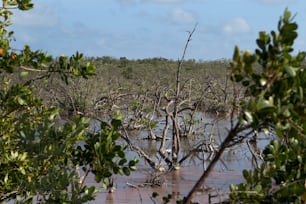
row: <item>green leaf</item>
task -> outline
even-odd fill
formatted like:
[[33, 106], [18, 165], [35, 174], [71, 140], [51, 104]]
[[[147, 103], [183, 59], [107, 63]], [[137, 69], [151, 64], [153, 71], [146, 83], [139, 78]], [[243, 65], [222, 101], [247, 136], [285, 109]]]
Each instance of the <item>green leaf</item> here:
[[134, 171], [137, 170], [136, 166], [129, 166], [130, 169]]
[[123, 114], [119, 111], [115, 111], [114, 116], [115, 119], [118, 120], [122, 121], [123, 119]]
[[111, 125], [115, 128], [116, 128], [120, 127], [121, 123], [121, 120], [115, 119], [114, 118], [111, 122]]
[[98, 183], [100, 183], [102, 179], [100, 175], [98, 174], [96, 174], [95, 177], [95, 181]]
[[8, 182], [9, 175], [10, 174], [6, 173], [4, 179], [4, 183], [7, 184]]
[[129, 168], [125, 167], [123, 167], [123, 171], [126, 176], [129, 176], [130, 175], [130, 171]]
[[20, 161], [24, 161], [27, 157], [27, 152], [23, 152], [25, 153], [19, 155], [19, 159]]
[[236, 185], [232, 184], [230, 184], [230, 190], [231, 192], [236, 190]]
[[303, 157], [300, 155], [298, 155], [297, 158], [298, 162], [302, 164], [303, 162]]
[[34, 4], [30, 2], [32, 1], [30, 0], [22, 0], [24, 1], [20, 1], [18, 4], [18, 8], [21, 10], [29, 10], [33, 8]]
[[81, 71], [77, 69], [71, 69], [73, 70], [73, 74], [76, 76], [81, 76]]
[[26, 174], [24, 167], [20, 166], [19, 168], [19, 172], [24, 175]]
[[87, 63], [86, 68], [86, 73], [89, 75], [94, 75], [95, 73], [95, 66], [93, 64], [89, 63]]
[[88, 188], [86, 188], [85, 193], [87, 195], [92, 195], [95, 191], [95, 186], [91, 186]]
[[265, 78], [260, 78], [260, 82], [259, 80], [261, 86], [265, 86], [267, 82], [267, 79]]
[[279, 150], [280, 146], [280, 144], [278, 140], [273, 140], [272, 142], [273, 146], [272, 146], [274, 149], [274, 153], [275, 153]]
[[20, 77], [22, 78], [26, 78], [28, 76], [29, 72], [25, 71], [24, 71], [20, 73]]
[[274, 99], [271, 95], [268, 99], [269, 100], [262, 98], [264, 97], [260, 97], [260, 98], [256, 105], [257, 109], [258, 110], [260, 111], [264, 109], [270, 108], [274, 108]]
[[108, 178], [104, 178], [106, 179], [103, 179], [102, 186], [102, 188], [106, 189], [108, 187], [109, 183], [109, 179]]
[[156, 192], [153, 192], [152, 195], [153, 198], [155, 198], [159, 196], [160, 195]]
[[289, 22], [291, 17], [291, 13], [288, 9], [287, 7], [284, 12], [283, 17], [285, 22]]
[[127, 159], [124, 158], [120, 160], [118, 164], [122, 166], [123, 165], [127, 162]]
[[238, 62], [240, 58], [240, 50], [238, 46], [235, 46], [233, 58], [233, 62], [234, 61]]
[[247, 181], [249, 177], [249, 172], [245, 169], [243, 171], [243, 176]]
[[244, 114], [246, 120], [248, 124], [252, 123], [253, 121], [253, 117], [251, 112], [247, 111], [245, 111]]
[[138, 161], [137, 159], [133, 159], [135, 160], [130, 160], [129, 163], [129, 167], [132, 167], [136, 165]]
[[283, 112], [282, 114], [286, 117], [289, 117], [291, 114], [288, 108], [286, 108]]
[[256, 42], [259, 48], [263, 49], [261, 50], [265, 49], [265, 44], [263, 40], [259, 39], [257, 39]]
[[118, 151], [118, 155], [120, 158], [124, 158], [125, 157], [125, 153], [122, 151]]
[[269, 44], [270, 42], [270, 37], [265, 31], [261, 31], [260, 33], [259, 31], [259, 39], [258, 39], [260, 42], [261, 46], [259, 46], [260, 48], [264, 50], [265, 49], [265, 45]]
[[25, 100], [19, 96], [18, 95], [17, 100], [20, 105], [27, 105], [27, 104], [26, 100]]
[[260, 193], [262, 190], [262, 186], [259, 184], [255, 186], [254, 190], [258, 193]]
[[59, 110], [57, 109], [53, 109], [50, 114], [48, 118], [50, 121], [53, 121], [58, 114], [59, 114]]
[[291, 77], [295, 77], [296, 76], [296, 72], [298, 69], [288, 65], [287, 64], [284, 68], [287, 74]]

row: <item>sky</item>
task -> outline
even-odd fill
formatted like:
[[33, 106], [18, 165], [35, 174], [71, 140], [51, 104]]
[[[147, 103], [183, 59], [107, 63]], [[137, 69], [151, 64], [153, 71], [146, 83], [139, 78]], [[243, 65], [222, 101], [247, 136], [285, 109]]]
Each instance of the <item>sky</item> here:
[[89, 57], [97, 57], [108, 56], [116, 58], [125, 57], [129, 59], [139, 59], [159, 57], [176, 60], [180, 58], [190, 31], [195, 30], [186, 52], [185, 59], [207, 60], [231, 59], [236, 44], [243, 50], [253, 50], [257, 47], [255, 42], [259, 31], [267, 31], [276, 30], [278, 21], [286, 7], [295, 15], [294, 19], [299, 25], [299, 36], [295, 43], [295, 51], [305, 50], [306, 40], [306, 2], [302, 0], [85, 0], [33, 0], [34, 6], [33, 10], [14, 13], [12, 29], [15, 33], [16, 41], [12, 43], [18, 50], [25, 45], [30, 45], [34, 50], [38, 49], [55, 56], [70, 55], [78, 51]]

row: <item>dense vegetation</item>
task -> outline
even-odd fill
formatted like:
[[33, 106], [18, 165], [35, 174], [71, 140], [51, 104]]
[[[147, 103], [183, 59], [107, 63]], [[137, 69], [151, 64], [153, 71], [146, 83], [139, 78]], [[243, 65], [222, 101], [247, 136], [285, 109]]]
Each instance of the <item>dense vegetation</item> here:
[[[1, 21], [0, 26], [0, 75], [1, 79], [0, 96], [0, 202], [14, 201], [16, 203], [83, 203], [94, 198], [97, 191], [96, 186], [89, 186], [86, 181], [89, 174], [94, 175], [96, 181], [104, 187], [112, 185], [110, 177], [115, 174], [129, 175], [131, 170], [135, 170], [136, 160], [128, 161], [125, 157], [124, 146], [117, 144], [116, 140], [120, 137], [119, 130], [121, 123], [121, 115], [114, 116], [110, 123], [101, 123], [101, 132], [89, 132], [89, 118], [79, 117], [60, 125], [56, 124], [56, 119], [59, 115], [59, 109], [54, 106], [46, 106], [41, 99], [33, 91], [33, 83], [38, 80], [50, 80], [57, 75], [68, 85], [71, 76], [86, 78], [94, 73], [94, 66], [89, 63], [85, 65], [82, 61], [82, 54], [77, 53], [70, 57], [62, 57], [55, 59], [40, 51], [32, 51], [28, 45], [21, 50], [17, 50], [9, 46], [13, 36], [13, 32], [7, 30], [10, 24], [10, 18], [13, 9], [27, 10], [32, 8], [33, 4], [29, 0], [19, 1], [3, 0], [0, 10]], [[25, 81], [14, 80], [14, 73], [18, 73]], [[32, 78], [26, 77], [32, 71]]]
[[[49, 103], [61, 106], [63, 115], [71, 115], [72, 113], [81, 112], [89, 116], [100, 117], [104, 117], [110, 115], [113, 107], [120, 107], [121, 111], [127, 112], [136, 110], [146, 112], [152, 111], [154, 102], [159, 94], [162, 98], [162, 102], [165, 102], [165, 96], [170, 97], [174, 93], [176, 77], [176, 69], [178, 62], [161, 58], [134, 60], [130, 60], [123, 57], [119, 59], [108, 57], [86, 58], [85, 60], [95, 65], [97, 74], [86, 80], [81, 78], [74, 78], [68, 86], [64, 83], [55, 78], [49, 83], [44, 86], [37, 84], [37, 92]], [[209, 61], [202, 61], [189, 60], [184, 62], [181, 81], [183, 82], [182, 97], [186, 98], [190, 97], [190, 100], [201, 103], [201, 109], [212, 112], [216, 109], [220, 108], [224, 108], [230, 99], [230, 95], [229, 76], [230, 71], [228, 60]], [[223, 82], [228, 81], [228, 84]]]

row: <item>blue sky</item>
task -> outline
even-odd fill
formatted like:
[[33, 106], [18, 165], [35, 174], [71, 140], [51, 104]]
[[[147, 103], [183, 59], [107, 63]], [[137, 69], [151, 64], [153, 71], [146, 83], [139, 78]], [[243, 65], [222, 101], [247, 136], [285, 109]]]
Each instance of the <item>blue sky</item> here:
[[291, 12], [298, 15], [294, 18], [299, 24], [299, 36], [295, 44], [296, 50], [305, 50], [306, 40], [306, 3], [302, 0], [86, 0], [33, 0], [35, 9], [25, 12], [18, 12], [14, 13], [12, 28], [15, 32], [16, 41], [13, 46], [19, 48], [26, 44], [30, 45], [33, 49], [40, 49], [55, 56], [64, 55], [70, 55], [78, 51], [82, 52], [87, 56], [96, 56], [126, 57], [130, 59], [138, 59], [160, 57], [171, 59], [178, 59], [181, 55], [188, 36], [187, 31], [190, 31], [198, 24], [187, 51], [186, 59], [211, 60], [224, 58], [228, 59], [232, 57], [234, 46], [238, 45], [242, 50], [255, 50], [255, 40], [259, 31], [268, 31], [275, 30], [279, 18], [287, 6]]

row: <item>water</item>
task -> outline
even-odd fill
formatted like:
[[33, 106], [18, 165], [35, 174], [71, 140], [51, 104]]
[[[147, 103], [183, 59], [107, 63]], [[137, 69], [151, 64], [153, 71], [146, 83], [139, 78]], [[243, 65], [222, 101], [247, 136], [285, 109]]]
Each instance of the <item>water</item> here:
[[[176, 203], [175, 200], [180, 199], [187, 195], [190, 190], [205, 170], [210, 161], [207, 154], [199, 153], [184, 162], [180, 170], [170, 172], [162, 174], [158, 177], [162, 180], [161, 186], [152, 186], [147, 183], [152, 179], [152, 169], [139, 157], [140, 162], [137, 166], [137, 171], [131, 173], [130, 177], [122, 176], [115, 176], [114, 179], [116, 189], [113, 194], [105, 190], [97, 194], [96, 201], [89, 202], [93, 204], [102, 203], [108, 204], [133, 203], [151, 204], [152, 203], [162, 203], [161, 197], [171, 194], [174, 198], [171, 203]], [[242, 169], [250, 169], [254, 167], [251, 154], [246, 143], [242, 143], [232, 148], [226, 149], [221, 159], [217, 164], [203, 187], [196, 194], [193, 201], [201, 203], [216, 202], [220, 202], [228, 196], [229, 188], [229, 184], [237, 184], [243, 182]], [[203, 133], [181, 141], [182, 145], [182, 154], [186, 153], [201, 140], [206, 139], [212, 134], [216, 144], [220, 144], [226, 135], [230, 127], [230, 123], [228, 119], [218, 119], [206, 116], [204, 121], [199, 114], [198, 117], [203, 122], [198, 124], [197, 131], [203, 131]], [[148, 134], [145, 130], [131, 133], [133, 143], [142, 148], [150, 157], [155, 158], [156, 152], [160, 145], [160, 141], [142, 140]], [[259, 135], [257, 146], [261, 149], [269, 142], [269, 137], [265, 135]], [[126, 156], [129, 158], [138, 157], [137, 153], [128, 151]], [[153, 199], [151, 196], [154, 191], [160, 195], [158, 199]], [[89, 178], [88, 183], [96, 185], [92, 178]], [[162, 129], [160, 124], [158, 128]]]

